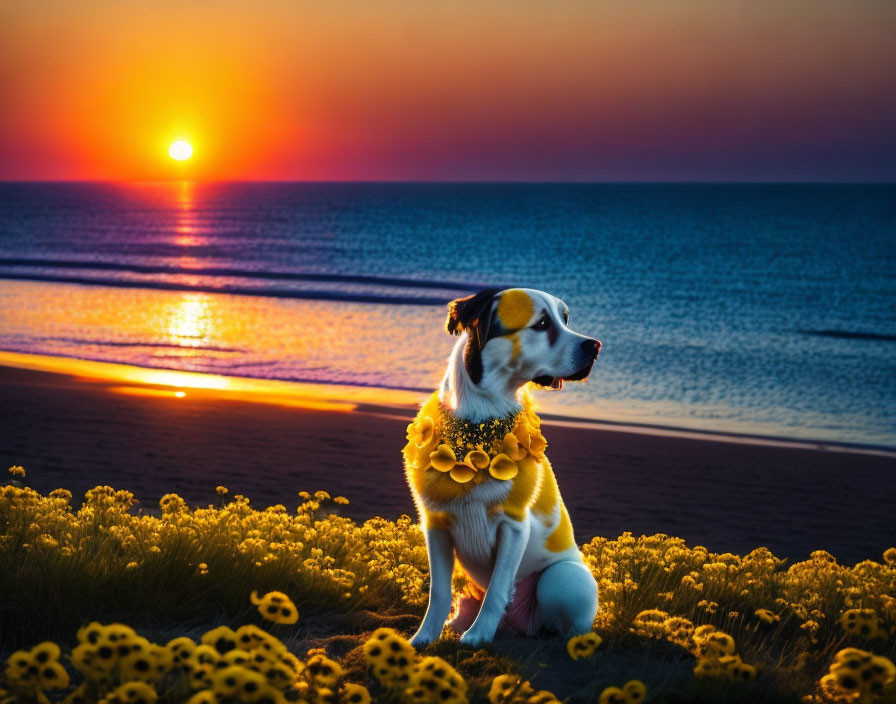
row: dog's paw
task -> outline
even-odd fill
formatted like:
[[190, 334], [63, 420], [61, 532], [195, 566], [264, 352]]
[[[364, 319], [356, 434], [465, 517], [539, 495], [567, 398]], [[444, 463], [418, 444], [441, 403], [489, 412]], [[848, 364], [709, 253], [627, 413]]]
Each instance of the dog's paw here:
[[493, 637], [493, 634], [489, 634], [480, 629], [473, 627], [463, 633], [460, 637], [460, 642], [467, 646], [477, 646], [491, 641]]
[[436, 639], [431, 637], [419, 630], [409, 639], [409, 643], [416, 648], [421, 649]]

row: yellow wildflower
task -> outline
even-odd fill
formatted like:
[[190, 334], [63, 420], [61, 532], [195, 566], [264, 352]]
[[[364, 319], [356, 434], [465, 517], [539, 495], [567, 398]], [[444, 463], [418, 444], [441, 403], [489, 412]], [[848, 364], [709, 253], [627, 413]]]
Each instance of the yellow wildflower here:
[[603, 638], [592, 632], [570, 638], [567, 643], [567, 651], [570, 657], [574, 660], [584, 659], [590, 657], [601, 643]]
[[876, 612], [872, 609], [849, 609], [841, 615], [839, 621], [842, 628], [850, 634], [859, 636], [869, 639], [873, 639], [886, 634], [882, 630]]
[[416, 652], [409, 642], [393, 629], [389, 628], [378, 628], [365, 643], [363, 647], [364, 656], [368, 666], [375, 678], [384, 686], [393, 688], [407, 685], [410, 680], [411, 670], [417, 657]]
[[347, 683], [340, 689], [339, 697], [340, 704], [370, 704], [371, 700], [370, 694], [367, 688], [361, 685], [353, 683]]
[[[212, 648], [218, 655], [222, 655], [237, 647], [237, 640], [236, 633], [228, 627], [224, 626], [220, 626], [205, 633], [201, 638], [201, 643]], [[197, 648], [194, 652], [201, 656], [208, 651]]]
[[755, 611], [755, 615], [762, 621], [766, 623], [772, 623], [780, 620], [780, 616], [767, 609], [761, 608], [756, 610]]
[[647, 689], [645, 684], [639, 680], [631, 680], [623, 686], [623, 690], [625, 697], [626, 704], [637, 704], [643, 700], [646, 694]]
[[25, 469], [20, 466], [13, 466], [8, 469], [9, 473], [15, 477], [24, 478], [26, 474]]
[[512, 701], [520, 688], [522, 683], [521, 678], [516, 675], [507, 674], [498, 676], [494, 678], [487, 696], [491, 704], [504, 704]]
[[334, 687], [343, 674], [343, 669], [339, 663], [321, 654], [317, 654], [308, 659], [306, 666], [306, 671], [312, 684], [317, 687], [325, 687], [330, 688]]
[[413, 669], [405, 693], [411, 701], [419, 703], [436, 704], [447, 702], [451, 704], [466, 704], [467, 700], [466, 696], [467, 684], [451, 665], [439, 657], [431, 656], [422, 659]]
[[257, 605], [259, 613], [265, 618], [274, 622], [281, 624], [293, 624], [297, 622], [298, 618], [298, 612], [294, 604], [284, 593], [276, 591], [270, 592], [259, 598], [256, 591], [253, 590], [250, 597], [253, 604]]
[[619, 687], [612, 686], [604, 689], [600, 695], [598, 702], [601, 704], [627, 704], [627, 700], [625, 692]]
[[178, 495], [174, 493], [170, 493], [163, 496], [160, 500], [159, 505], [165, 515], [183, 512], [186, 508], [186, 502]]
[[137, 681], [133, 682], [126, 682], [116, 688], [104, 698], [99, 700], [99, 704], [154, 704], [158, 699], [158, 695], [155, 689], [150, 685], [144, 682]]

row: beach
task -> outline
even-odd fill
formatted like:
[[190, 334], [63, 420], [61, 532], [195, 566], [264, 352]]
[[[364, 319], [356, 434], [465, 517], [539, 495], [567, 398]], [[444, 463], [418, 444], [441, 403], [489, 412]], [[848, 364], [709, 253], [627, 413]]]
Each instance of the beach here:
[[[350, 498], [342, 513], [358, 520], [415, 513], [400, 461], [406, 426], [415, 413], [410, 392], [381, 405], [373, 402], [375, 390], [356, 390], [356, 398], [314, 400], [297, 385], [294, 397], [131, 382], [0, 366], [0, 453], [7, 466], [22, 465], [27, 469], [26, 484], [44, 493], [63, 486], [77, 497], [98, 483], [132, 491], [144, 510], [155, 510], [163, 493], [176, 492], [193, 505], [216, 504], [218, 485], [249, 497], [256, 508], [277, 504], [294, 507], [299, 490], [323, 490]], [[746, 553], [761, 545], [795, 562], [817, 549], [827, 550], [845, 564], [875, 558], [896, 542], [892, 488], [896, 461], [892, 453], [620, 426], [544, 421], [548, 452], [580, 544], [596, 536], [666, 533], [717, 552]], [[351, 396], [351, 389], [334, 388], [330, 396]]]

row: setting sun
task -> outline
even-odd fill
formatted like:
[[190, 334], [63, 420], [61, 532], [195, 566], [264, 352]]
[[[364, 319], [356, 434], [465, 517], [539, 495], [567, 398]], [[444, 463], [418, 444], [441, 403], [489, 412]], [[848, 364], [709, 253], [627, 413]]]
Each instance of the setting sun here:
[[172, 143], [169, 148], [168, 153], [171, 158], [178, 161], [183, 161], [189, 159], [193, 153], [193, 148], [187, 141], [181, 140], [177, 140]]

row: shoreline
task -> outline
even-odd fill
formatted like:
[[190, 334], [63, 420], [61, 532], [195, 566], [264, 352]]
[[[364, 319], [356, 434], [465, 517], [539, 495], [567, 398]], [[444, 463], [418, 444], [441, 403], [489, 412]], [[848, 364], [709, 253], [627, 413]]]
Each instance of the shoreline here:
[[[380, 405], [372, 392], [349, 402], [337, 398], [338, 388], [303, 388], [301, 396], [272, 394], [261, 404], [251, 392], [229, 388], [185, 386], [185, 378], [165, 376], [168, 385], [128, 379], [91, 379], [83, 367], [69, 375], [0, 365], [0, 455], [7, 464], [26, 467], [26, 484], [43, 493], [62, 487], [71, 490], [76, 502], [85, 491], [101, 483], [133, 492], [142, 505], [153, 508], [164, 493], [177, 492], [193, 507], [217, 503], [216, 485], [247, 496], [255, 507], [281, 504], [294, 511], [298, 491], [322, 489], [352, 501], [339, 512], [359, 522], [378, 515], [393, 519], [403, 514], [417, 517], [400, 460], [406, 430], [421, 396], [391, 396], [392, 405]], [[800, 560], [822, 548], [846, 564], [876, 558], [896, 541], [891, 490], [896, 463], [891, 456], [795, 443], [739, 442], [704, 434], [665, 433], [544, 418], [550, 458], [579, 543], [601, 536], [668, 534], [717, 552], [744, 554], [763, 545], [780, 557]]]
[[[119, 381], [134, 385], [132, 393], [171, 390], [200, 390], [207, 393], [219, 392], [221, 398], [235, 398], [248, 402], [336, 410], [352, 410], [378, 415], [395, 417], [395, 412], [411, 411], [412, 415], [431, 391], [319, 382], [289, 381], [183, 371], [160, 367], [145, 367], [79, 358], [29, 354], [0, 350], [0, 369], [4, 367], [70, 376], [97, 381]], [[871, 455], [896, 458], [896, 447], [883, 445], [801, 438], [763, 434], [591, 418], [542, 412], [541, 417], [547, 423], [574, 428], [604, 430], [712, 441]], [[121, 387], [119, 392], [128, 393], [127, 388]]]

